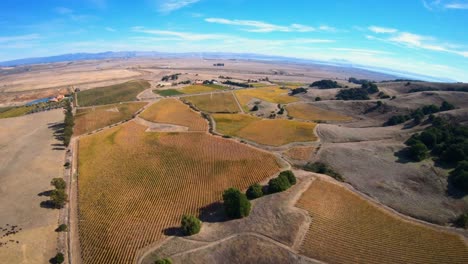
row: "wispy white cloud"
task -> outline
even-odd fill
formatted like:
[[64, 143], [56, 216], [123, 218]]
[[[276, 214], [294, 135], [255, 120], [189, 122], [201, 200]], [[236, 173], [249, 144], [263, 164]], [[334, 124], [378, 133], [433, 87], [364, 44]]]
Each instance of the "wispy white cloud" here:
[[273, 32], [310, 32], [319, 30], [324, 31], [334, 31], [335, 29], [331, 27], [327, 26], [323, 26], [316, 28], [310, 26], [299, 24], [292, 24], [288, 26], [277, 25], [261, 21], [249, 20], [233, 20], [221, 18], [206, 18], [205, 21], [210, 23], [214, 23], [226, 25], [240, 26], [242, 30], [250, 32], [264, 33]]
[[200, 1], [201, 0], [157, 0], [156, 3], [158, 11], [162, 13], [169, 13], [180, 9], [196, 3]]
[[111, 27], [105, 27], [105, 30], [111, 32], [116, 32], [117, 30]]
[[449, 3], [444, 5], [445, 8], [448, 9], [468, 9], [468, 3], [466, 2], [464, 3]]
[[38, 34], [28, 34], [26, 35], [9, 36], [5, 36], [1, 37], [0, 35], [0, 43], [4, 43], [20, 41], [27, 41], [36, 40], [40, 38], [40, 35]]
[[454, 1], [434, 0], [431, 1], [427, 0], [421, 0], [424, 7], [425, 8], [430, 11], [442, 10], [445, 9], [451, 9], [468, 10], [468, 1], [464, 0], [465, 1], [458, 0], [460, 1]]
[[373, 32], [376, 33], [392, 33], [397, 32], [397, 30], [393, 28], [380, 27], [376, 26], [370, 26], [368, 29]]
[[392, 31], [376, 31], [375, 28], [369, 27], [369, 30], [375, 33], [383, 33], [389, 36], [385, 38], [379, 38], [371, 35], [367, 35], [366, 38], [373, 40], [378, 40], [392, 43], [412, 48], [415, 48], [433, 51], [450, 53], [465, 57], [468, 57], [468, 51], [461, 48], [457, 45], [455, 45], [438, 41], [437, 39], [433, 37], [420, 35], [408, 32], [402, 32], [396, 29], [392, 29]]
[[134, 27], [131, 29], [135, 32], [137, 32], [155, 35], [164, 36], [176, 37], [182, 40], [195, 41], [212, 40], [216, 40], [223, 39], [227, 38], [227, 35], [217, 34], [192, 33], [188, 32], [183, 32], [173, 31], [163, 30], [147, 29], [143, 27]]

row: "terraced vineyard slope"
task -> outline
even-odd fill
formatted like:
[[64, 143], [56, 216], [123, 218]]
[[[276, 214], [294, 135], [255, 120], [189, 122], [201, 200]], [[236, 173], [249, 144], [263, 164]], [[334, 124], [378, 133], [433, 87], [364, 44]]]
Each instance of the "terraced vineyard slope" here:
[[206, 112], [213, 113], [235, 113], [239, 112], [239, 108], [235, 99], [231, 92], [225, 93], [216, 93], [207, 95], [203, 95], [186, 97], [183, 99], [195, 105], [199, 109]]
[[177, 99], [163, 99], [152, 105], [143, 112], [140, 117], [148, 121], [158, 123], [164, 123], [183, 126], [188, 127], [190, 131], [208, 131], [208, 126], [207, 121], [201, 117], [198, 113], [194, 111], [188, 106], [183, 103]]
[[134, 101], [136, 100], [136, 96], [144, 90], [149, 88], [150, 84], [146, 81], [142, 80], [135, 80], [119, 84], [102, 87], [95, 88], [88, 90], [82, 91], [77, 93], [79, 106], [84, 106], [101, 105], [117, 103], [121, 102]]
[[299, 200], [297, 206], [308, 211], [312, 219], [312, 223], [299, 252], [309, 257], [331, 263], [432, 263], [436, 264], [445, 263], [468, 263], [468, 247], [460, 236], [447, 232], [438, 230], [422, 224], [405, 220], [390, 212], [377, 206], [342, 186], [317, 178]]
[[201, 208], [221, 199], [222, 192], [230, 186], [245, 189], [250, 185], [268, 178], [280, 169], [276, 158], [272, 155], [235, 142], [201, 132], [183, 133], [146, 133], [146, 127], [132, 122], [127, 123], [81, 139], [79, 143], [79, 231], [83, 262], [87, 264], [94, 263], [134, 263], [136, 251], [164, 238], [164, 232], [179, 226], [181, 215], [187, 213], [197, 215]]
[[77, 109], [75, 117], [74, 135], [81, 135], [95, 130], [101, 128], [120, 122], [124, 120], [131, 119], [136, 112], [147, 104], [142, 102], [137, 102], [135, 103], [128, 103], [118, 104], [107, 106], [87, 108]]

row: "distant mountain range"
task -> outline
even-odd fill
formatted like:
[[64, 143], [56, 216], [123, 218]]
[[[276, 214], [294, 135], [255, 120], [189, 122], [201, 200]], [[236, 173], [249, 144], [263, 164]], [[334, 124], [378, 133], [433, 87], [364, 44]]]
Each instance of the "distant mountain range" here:
[[215, 59], [232, 59], [253, 60], [270, 61], [285, 62], [307, 64], [315, 64], [342, 67], [363, 69], [395, 76], [411, 79], [431, 81], [442, 82], [456, 82], [453, 80], [428, 76], [378, 67], [372, 67], [353, 63], [346, 60], [339, 59], [328, 61], [324, 61], [307, 59], [303, 59], [287, 57], [244, 53], [218, 53], [204, 52], [174, 53], [133, 51], [110, 52], [98, 53], [82, 53], [66, 54], [46, 57], [28, 58], [0, 62], [0, 66], [6, 67], [59, 62], [107, 59], [118, 58], [134, 58], [141, 57], [164, 58], [192, 58]]

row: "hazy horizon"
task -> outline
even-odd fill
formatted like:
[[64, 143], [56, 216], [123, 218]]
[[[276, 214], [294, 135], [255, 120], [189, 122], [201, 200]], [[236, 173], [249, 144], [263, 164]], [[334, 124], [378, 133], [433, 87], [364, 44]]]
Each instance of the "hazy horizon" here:
[[277, 2], [234, 0], [151, 0], [126, 3], [108, 0], [93, 0], [79, 1], [53, 0], [46, 3], [20, 0], [13, 3], [7, 2], [0, 3], [2, 31], [0, 35], [0, 61], [75, 53], [93, 53], [111, 51], [151, 51], [175, 53], [202, 52], [249, 53], [326, 61], [345, 61], [373, 68], [382, 68], [445, 79], [468, 82], [468, 36], [463, 25], [468, 23], [468, 1], [394, 1], [385, 3], [373, 1], [347, 1], [307, 2], [299, 1]]

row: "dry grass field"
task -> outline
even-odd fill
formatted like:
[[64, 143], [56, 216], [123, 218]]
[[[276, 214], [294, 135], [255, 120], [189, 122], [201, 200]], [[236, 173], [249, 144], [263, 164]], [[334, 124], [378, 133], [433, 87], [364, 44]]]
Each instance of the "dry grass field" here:
[[346, 188], [322, 179], [316, 179], [298, 202], [297, 206], [308, 211], [312, 219], [311, 225], [299, 253], [329, 263], [463, 263], [468, 263], [468, 247], [460, 236], [423, 225], [419, 223], [404, 220], [366, 200]]
[[92, 89], [83, 91], [77, 93], [79, 106], [88, 106], [110, 104], [131, 101], [135, 101], [137, 95], [150, 87], [150, 85], [147, 81], [141, 80], [132, 80], [124, 83], [102, 87]]
[[286, 104], [299, 101], [299, 99], [288, 95], [288, 89], [282, 89], [278, 87], [265, 87], [263, 88], [249, 89], [239, 90], [235, 91], [235, 95], [236, 95], [241, 105], [245, 108], [252, 99], [256, 99], [263, 100], [268, 102], [282, 104]]
[[279, 170], [279, 166], [274, 156], [233, 141], [211, 136], [206, 133], [146, 133], [146, 127], [131, 122], [79, 140], [79, 149], [79, 228], [82, 253], [84, 263], [134, 263], [136, 251], [164, 238], [164, 232], [170, 233], [171, 228], [179, 226], [181, 215], [186, 213], [197, 214], [201, 208], [219, 200], [223, 191], [229, 187], [246, 188], [251, 184], [268, 178]]
[[341, 114], [336, 112], [325, 110], [307, 103], [300, 103], [296, 104], [292, 104], [285, 106], [289, 116], [299, 119], [303, 120], [316, 121], [347, 121], [352, 120], [352, 118]]
[[314, 130], [316, 124], [312, 123], [278, 119], [272, 120], [263, 120], [249, 115], [241, 114], [214, 114], [213, 117], [216, 123], [216, 130], [222, 134], [244, 138], [264, 145], [279, 146], [294, 142], [304, 142], [317, 140]]
[[189, 131], [208, 131], [208, 126], [207, 121], [201, 117], [198, 113], [194, 111], [188, 106], [183, 103], [177, 99], [164, 99], [159, 101], [152, 105], [143, 112], [140, 117], [148, 121], [158, 123], [164, 123], [177, 125], [189, 127]]
[[[54, 131], [50, 126], [63, 121], [63, 111], [59, 109], [20, 117], [0, 120], [0, 263], [21, 263], [25, 264], [48, 263], [49, 259], [56, 254], [57, 234], [54, 230], [57, 228], [58, 218], [58, 211], [41, 207], [41, 202], [48, 200], [48, 197], [40, 194], [52, 189], [49, 182], [55, 177], [62, 177], [65, 151], [61, 146], [61, 142], [54, 137]], [[7, 232], [13, 229], [19, 232], [6, 236]]]
[[65, 71], [58, 74], [54, 71], [44, 72], [33, 72], [22, 74], [20, 79], [13, 75], [0, 78], [1, 83], [7, 88], [0, 89], [5, 92], [15, 92], [55, 87], [67, 86], [90, 82], [96, 82], [114, 79], [130, 78], [141, 74], [140, 73], [123, 69], [114, 69], [95, 71], [91, 71], [82, 69], [81, 71]]
[[218, 93], [207, 95], [201, 95], [197, 96], [185, 97], [184, 99], [193, 104], [199, 109], [206, 112], [213, 113], [236, 113], [240, 111], [237, 103], [232, 92], [226, 93]]
[[314, 146], [306, 146], [304, 147], [293, 147], [285, 151], [284, 154], [288, 157], [292, 159], [302, 161], [306, 161], [310, 159], [313, 153], [316, 149], [316, 147]]
[[81, 135], [95, 130], [101, 128], [117, 123], [124, 120], [131, 119], [134, 114], [148, 103], [142, 102], [137, 102], [133, 103], [125, 103], [106, 106], [85, 108], [77, 109], [75, 116], [74, 135]]

